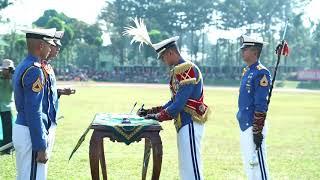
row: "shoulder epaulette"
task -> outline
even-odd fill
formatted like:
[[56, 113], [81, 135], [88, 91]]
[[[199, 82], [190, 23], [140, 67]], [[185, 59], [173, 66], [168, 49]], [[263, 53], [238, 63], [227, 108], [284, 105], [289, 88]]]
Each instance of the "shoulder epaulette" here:
[[39, 62], [35, 62], [34, 61], [33, 66], [41, 68], [41, 64]]
[[244, 67], [246, 68], [243, 68], [242, 72], [242, 76], [245, 76], [243, 75], [247, 72], [248, 68], [249, 67]]
[[[187, 61], [183, 63], [176, 66], [175, 66], [173, 70], [174, 74], [179, 82], [180, 85], [191, 84], [195, 84], [199, 82], [200, 76], [199, 77], [197, 81], [196, 74], [194, 69], [196, 66], [192, 62], [188, 61]], [[200, 75], [200, 70], [199, 73]]]
[[187, 71], [188, 70], [194, 66], [195, 65], [191, 62], [187, 61], [185, 62], [180, 64], [176, 66], [175, 66], [173, 70], [175, 74], [180, 74]]
[[256, 67], [259, 71], [264, 69], [267, 70], [267, 68], [261, 64], [257, 65]]

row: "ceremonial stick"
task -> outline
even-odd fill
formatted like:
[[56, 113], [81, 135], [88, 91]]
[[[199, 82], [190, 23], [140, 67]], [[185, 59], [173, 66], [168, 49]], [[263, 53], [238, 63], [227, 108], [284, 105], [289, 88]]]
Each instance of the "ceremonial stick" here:
[[[277, 72], [281, 57], [281, 55], [283, 52], [285, 41], [285, 36], [287, 31], [288, 21], [290, 19], [287, 19], [286, 22], [285, 27], [282, 38], [281, 43], [281, 49], [279, 53], [277, 48], [276, 50], [276, 54], [277, 52], [278, 58], [276, 64], [275, 71], [274, 69], [273, 77], [271, 85], [268, 96], [267, 105], [268, 106], [269, 106], [271, 99], [272, 93], [274, 86], [274, 85], [276, 78]], [[260, 148], [256, 147], [256, 151], [257, 150]]]
[[272, 93], [274, 86], [274, 85], [276, 78], [277, 72], [281, 57], [282, 53], [283, 53], [285, 41], [285, 37], [287, 30], [288, 23], [289, 19], [287, 19], [286, 22], [285, 27], [282, 38], [281, 43], [281, 48], [280, 52], [277, 52], [277, 49], [276, 51], [278, 56], [278, 57], [275, 69], [273, 75], [273, 77], [269, 93], [268, 98], [269, 96], [267, 103], [268, 106], [271, 100]]

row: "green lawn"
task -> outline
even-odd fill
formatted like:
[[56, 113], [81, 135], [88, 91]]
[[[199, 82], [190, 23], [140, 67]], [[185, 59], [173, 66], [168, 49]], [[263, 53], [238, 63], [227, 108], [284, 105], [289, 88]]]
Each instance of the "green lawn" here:
[[[128, 113], [135, 101], [148, 107], [166, 102], [170, 95], [169, 90], [161, 87], [104, 87], [94, 86], [90, 87], [82, 86], [77, 88], [77, 94], [69, 97], [62, 97], [60, 104], [60, 115], [66, 117], [59, 122], [56, 137], [56, 141], [52, 157], [49, 164], [49, 174], [48, 179], [54, 180], [71, 179], [77, 180], [82, 179], [90, 179], [90, 174], [88, 157], [90, 132], [83, 144], [68, 164], [68, 157], [80, 136], [97, 112]], [[268, 136], [268, 162], [272, 179], [320, 179], [320, 93], [280, 93], [274, 93], [268, 116], [269, 131]], [[204, 166], [205, 179], [245, 179], [240, 155], [239, 140], [239, 129], [235, 116], [237, 108], [237, 100], [238, 90], [208, 89], [205, 92], [205, 102], [214, 110], [206, 124], [205, 138], [203, 140], [202, 155]], [[143, 142], [126, 145], [105, 140], [105, 147], [109, 178], [113, 180], [141, 179], [142, 160], [144, 146]], [[178, 179], [178, 170], [176, 142], [176, 133], [173, 122], [166, 122], [161, 124], [164, 129], [161, 133], [163, 144], [163, 161], [160, 179], [167, 180]], [[0, 179], [13, 179], [15, 175], [15, 161], [14, 156], [0, 156]], [[150, 160], [148, 172], [148, 180], [152, 171], [152, 160]]]

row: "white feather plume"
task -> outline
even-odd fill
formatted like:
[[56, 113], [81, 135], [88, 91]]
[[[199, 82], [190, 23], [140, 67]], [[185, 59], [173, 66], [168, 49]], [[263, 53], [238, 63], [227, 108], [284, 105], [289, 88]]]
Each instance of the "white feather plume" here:
[[126, 27], [124, 29], [123, 35], [130, 36], [132, 36], [131, 44], [135, 42], [139, 42], [140, 43], [139, 47], [139, 51], [141, 47], [145, 42], [145, 44], [150, 46], [153, 47], [152, 43], [149, 36], [146, 26], [141, 18], [138, 19], [136, 16], [135, 19], [131, 19], [134, 21], [136, 27], [132, 26]]

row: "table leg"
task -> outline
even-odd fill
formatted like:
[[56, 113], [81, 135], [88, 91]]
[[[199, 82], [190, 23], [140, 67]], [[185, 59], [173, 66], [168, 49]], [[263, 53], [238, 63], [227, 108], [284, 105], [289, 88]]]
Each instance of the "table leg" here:
[[145, 143], [144, 156], [143, 161], [142, 176], [142, 180], [146, 180], [147, 171], [148, 167], [149, 160], [151, 152], [151, 148], [152, 146], [150, 140], [147, 138], [145, 138]]
[[96, 131], [94, 131], [91, 137], [90, 141], [89, 152], [90, 166], [91, 170], [91, 174], [92, 180], [99, 180], [99, 163], [101, 147], [101, 138], [99, 137], [99, 133]]
[[103, 178], [103, 180], [107, 180], [107, 170], [105, 157], [104, 148], [103, 142], [103, 138], [101, 138], [101, 147], [100, 162]]
[[163, 153], [162, 148], [162, 142], [159, 134], [157, 133], [156, 135], [152, 136], [152, 140], [151, 141], [152, 145], [153, 163], [153, 167], [152, 180], [159, 180], [161, 170], [162, 158]]

